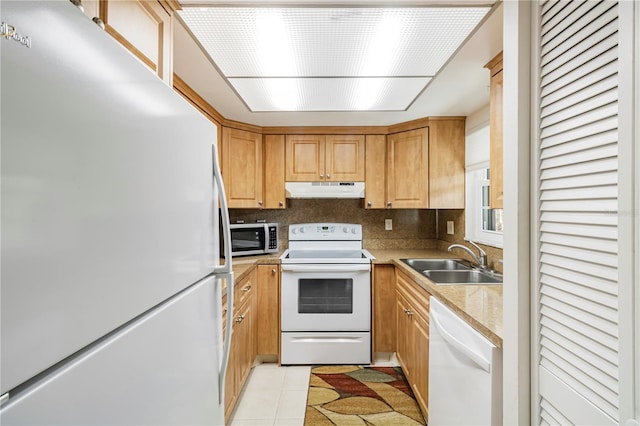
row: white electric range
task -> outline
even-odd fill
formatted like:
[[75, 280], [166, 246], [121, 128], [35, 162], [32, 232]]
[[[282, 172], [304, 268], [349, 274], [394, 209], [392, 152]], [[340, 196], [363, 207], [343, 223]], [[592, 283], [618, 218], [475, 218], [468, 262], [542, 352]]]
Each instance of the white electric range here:
[[289, 225], [289, 247], [280, 258], [282, 263], [281, 296], [281, 364], [371, 364], [371, 261], [374, 257], [366, 250], [362, 249], [362, 226], [358, 224], [322, 223]]

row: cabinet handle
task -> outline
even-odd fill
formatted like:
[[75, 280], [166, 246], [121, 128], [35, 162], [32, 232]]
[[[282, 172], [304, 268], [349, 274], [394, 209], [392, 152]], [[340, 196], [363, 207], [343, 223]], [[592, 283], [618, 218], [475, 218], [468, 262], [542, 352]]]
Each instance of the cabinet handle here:
[[259, 202], [258, 200], [258, 204], [261, 208], [263, 204], [263, 202], [261, 199]]
[[244, 320], [245, 316], [244, 314], [242, 315], [241, 315], [236, 319], [236, 323], [238, 323], [238, 324], [242, 322]]
[[412, 312], [409, 309], [405, 308], [404, 311], [407, 316], [412, 316]]
[[387, 208], [391, 208], [392, 207], [392, 203], [393, 202], [389, 201], [387, 203]]
[[245, 287], [243, 289], [244, 292], [248, 292], [250, 289], [251, 291], [252, 285], [250, 284]]
[[272, 274], [274, 274], [275, 276], [276, 272], [276, 269], [275, 268], [271, 270]]
[[280, 207], [283, 207], [284, 206], [284, 202], [282, 201], [280, 201], [279, 204]]
[[372, 207], [372, 203], [373, 202], [369, 201], [367, 203], [367, 208], [371, 208]]
[[323, 176], [325, 175], [321, 174], [319, 175], [320, 179], [323, 179], [325, 177]]
[[98, 17], [93, 17], [92, 20], [95, 24], [99, 26], [102, 30], [106, 30], [104, 29], [106, 28], [103, 20]]
[[330, 174], [327, 174], [326, 177], [328, 179], [332, 178], [331, 177]]

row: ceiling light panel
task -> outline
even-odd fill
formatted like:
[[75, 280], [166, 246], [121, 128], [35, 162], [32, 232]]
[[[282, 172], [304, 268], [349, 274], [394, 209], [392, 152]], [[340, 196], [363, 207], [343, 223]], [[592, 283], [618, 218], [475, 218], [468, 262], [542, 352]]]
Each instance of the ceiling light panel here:
[[230, 78], [229, 82], [253, 112], [282, 111], [361, 111], [366, 110], [389, 111], [406, 110], [431, 79], [427, 77], [410, 77], [408, 78]]
[[488, 7], [361, 8], [357, 7], [333, 8], [307, 7], [278, 8], [222, 7], [186, 7], [177, 12], [223, 74], [228, 77], [341, 77], [434, 76], [489, 11]]

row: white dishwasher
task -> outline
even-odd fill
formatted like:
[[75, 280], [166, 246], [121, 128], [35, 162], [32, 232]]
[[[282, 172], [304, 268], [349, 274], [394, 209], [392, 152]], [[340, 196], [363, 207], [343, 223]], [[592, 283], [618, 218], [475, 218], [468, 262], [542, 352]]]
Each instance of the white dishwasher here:
[[431, 297], [430, 308], [429, 372], [428, 422], [430, 426], [449, 425], [502, 425], [502, 351], [444, 305]]

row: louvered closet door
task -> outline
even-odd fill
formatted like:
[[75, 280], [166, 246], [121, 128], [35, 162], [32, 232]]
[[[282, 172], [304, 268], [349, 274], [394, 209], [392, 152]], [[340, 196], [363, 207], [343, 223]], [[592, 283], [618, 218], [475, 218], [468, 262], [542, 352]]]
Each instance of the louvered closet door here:
[[618, 7], [615, 1], [547, 1], [539, 3], [541, 44], [538, 58], [540, 69], [539, 91], [540, 113], [538, 146], [539, 151], [538, 202], [539, 237], [537, 270], [539, 281], [537, 300], [537, 335], [539, 420], [544, 424], [618, 424], [619, 389], [618, 348], [618, 228], [617, 224], [618, 140]]

